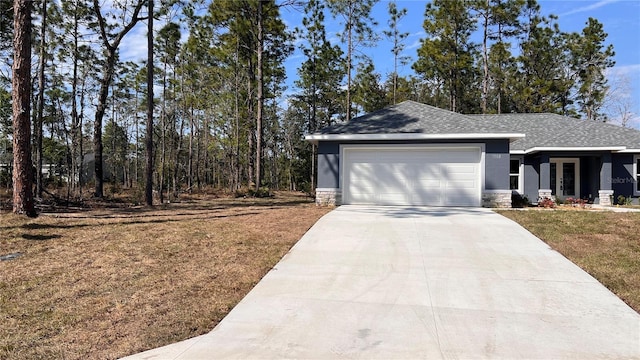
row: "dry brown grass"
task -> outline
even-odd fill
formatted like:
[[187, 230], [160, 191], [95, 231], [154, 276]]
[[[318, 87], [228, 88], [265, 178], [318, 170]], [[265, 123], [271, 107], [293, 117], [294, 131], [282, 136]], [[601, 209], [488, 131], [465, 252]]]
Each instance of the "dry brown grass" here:
[[570, 211], [557, 210], [553, 211], [500, 211], [501, 214], [519, 223], [559, 252], [593, 276], [638, 312], [640, 312], [640, 213], [624, 213], [581, 211]]
[[69, 213], [49, 213], [32, 220], [3, 212], [0, 216], [0, 256], [15, 253], [22, 254], [18, 258], [0, 263], [0, 359], [112, 359], [196, 336], [210, 331], [317, 220], [330, 210], [313, 205], [304, 195], [281, 193], [272, 199], [202, 198], [155, 208], [107, 208]]

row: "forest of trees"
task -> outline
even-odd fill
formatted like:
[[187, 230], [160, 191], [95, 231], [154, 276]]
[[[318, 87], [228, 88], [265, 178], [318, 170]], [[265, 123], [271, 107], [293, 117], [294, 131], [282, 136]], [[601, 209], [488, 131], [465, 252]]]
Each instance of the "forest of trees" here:
[[[314, 191], [315, 148], [304, 140], [304, 133], [409, 99], [462, 113], [548, 112], [606, 122], [607, 80], [606, 69], [613, 66], [614, 48], [607, 43], [603, 24], [590, 17], [580, 34], [562, 32], [556, 16], [543, 16], [537, 0], [435, 0], [425, 3], [423, 37], [414, 63], [406, 56], [407, 34], [400, 25], [406, 13], [399, 2], [387, 1], [387, 20], [378, 25], [371, 12], [376, 0], [214, 0], [182, 1], [114, 0], [23, 1], [0, 0], [0, 187], [11, 188], [16, 135], [12, 104], [14, 52], [20, 19], [13, 19], [17, 4], [29, 4], [32, 21], [30, 48], [30, 75], [24, 79], [30, 91], [30, 143], [34, 197], [41, 197], [48, 187], [63, 189], [67, 198], [100, 197], [127, 187], [144, 194], [146, 178], [161, 201], [174, 200], [181, 193], [210, 187], [231, 191], [249, 190], [259, 195], [269, 189]], [[141, 61], [121, 61], [120, 52], [132, 30], [148, 26], [150, 7], [155, 23], [152, 54]], [[381, 42], [390, 42], [392, 51], [384, 56], [395, 64], [392, 74], [380, 74], [363, 50]], [[291, 87], [287, 89], [285, 61], [298, 47], [304, 57]], [[300, 13], [301, 26], [288, 29], [281, 15], [283, 10]], [[328, 17], [341, 25], [334, 43], [326, 27]], [[151, 176], [144, 177], [148, 148], [151, 156]], [[147, 75], [153, 73], [153, 98], [149, 98]], [[406, 64], [415, 74], [402, 77], [398, 69]], [[153, 99], [152, 123], [147, 121], [147, 104]], [[152, 58], [153, 72], [148, 72], [147, 59]]]

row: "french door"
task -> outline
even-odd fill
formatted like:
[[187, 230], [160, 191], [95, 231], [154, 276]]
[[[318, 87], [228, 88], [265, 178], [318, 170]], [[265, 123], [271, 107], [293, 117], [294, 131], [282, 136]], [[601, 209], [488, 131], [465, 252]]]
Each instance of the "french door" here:
[[550, 170], [552, 195], [561, 198], [571, 197], [578, 198], [580, 197], [580, 163], [578, 158], [552, 158], [550, 161]]

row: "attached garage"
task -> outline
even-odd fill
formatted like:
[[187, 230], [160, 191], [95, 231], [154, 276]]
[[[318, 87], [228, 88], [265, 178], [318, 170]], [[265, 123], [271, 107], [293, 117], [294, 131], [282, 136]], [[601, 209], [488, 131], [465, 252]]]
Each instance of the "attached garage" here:
[[317, 146], [317, 161], [315, 194], [317, 205], [338, 205], [343, 204], [366, 205], [429, 206], [490, 206], [507, 207], [511, 205], [510, 143], [523, 138], [525, 134], [509, 132], [505, 125], [483, 118], [475, 118], [411, 101], [407, 101], [392, 106], [323, 128], [317, 132], [305, 136], [306, 140]]
[[400, 145], [372, 146], [344, 145], [341, 150], [342, 166], [342, 204], [401, 205], [428, 206], [481, 206], [481, 174], [482, 148], [478, 145], [442, 145], [404, 146]]

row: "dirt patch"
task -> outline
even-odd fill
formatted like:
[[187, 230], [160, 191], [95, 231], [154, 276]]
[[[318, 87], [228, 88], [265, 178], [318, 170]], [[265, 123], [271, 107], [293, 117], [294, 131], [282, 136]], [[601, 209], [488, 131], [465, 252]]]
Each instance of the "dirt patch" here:
[[100, 208], [84, 211], [46, 213], [33, 220], [6, 213], [0, 214], [0, 256], [21, 255], [0, 263], [0, 355], [0, 359], [88, 359], [112, 359], [186, 339], [210, 331], [318, 219], [331, 209], [314, 206], [308, 196], [280, 192], [272, 199], [247, 199], [194, 197], [179, 203], [155, 207]]
[[621, 213], [585, 211], [569, 211], [557, 210], [555, 211], [500, 211], [499, 213], [519, 223], [593, 276], [638, 312], [640, 312], [640, 213]]

